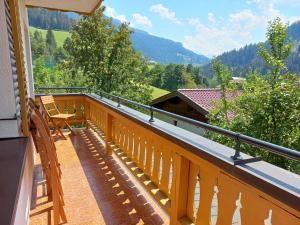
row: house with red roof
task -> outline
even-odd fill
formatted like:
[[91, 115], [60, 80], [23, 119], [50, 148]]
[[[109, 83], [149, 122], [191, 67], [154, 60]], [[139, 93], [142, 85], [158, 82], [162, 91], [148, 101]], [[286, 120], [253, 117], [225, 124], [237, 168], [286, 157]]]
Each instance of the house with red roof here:
[[[157, 108], [177, 114], [197, 120], [204, 122], [209, 122], [206, 116], [212, 109], [221, 99], [221, 90], [218, 88], [212, 88], [210, 89], [179, 89], [166, 95], [160, 97], [152, 101], [151, 105]], [[238, 91], [237, 93], [232, 92], [228, 92], [226, 98], [230, 101], [234, 99], [238, 95], [242, 92]]]

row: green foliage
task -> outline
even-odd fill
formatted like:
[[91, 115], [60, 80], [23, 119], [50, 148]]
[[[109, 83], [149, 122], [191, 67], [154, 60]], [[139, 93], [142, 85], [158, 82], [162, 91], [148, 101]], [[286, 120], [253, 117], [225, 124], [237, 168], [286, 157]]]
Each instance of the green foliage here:
[[[35, 66], [35, 61], [40, 58], [43, 58], [46, 67], [54, 67], [59, 63], [67, 58], [67, 52], [61, 47], [57, 48], [56, 41], [54, 34], [52, 30], [48, 30], [46, 34], [44, 35], [43, 35], [41, 31], [35, 29], [34, 33], [30, 33], [31, 47], [33, 63]], [[42, 36], [45, 36], [45, 40], [44, 37]]]
[[285, 61], [291, 51], [291, 42], [285, 43], [287, 36], [287, 26], [281, 22], [280, 18], [276, 18], [273, 22], [270, 22], [266, 36], [267, 36], [269, 46], [270, 50], [267, 50], [261, 42], [259, 45], [259, 54], [271, 69], [271, 71], [267, 74], [273, 90], [275, 87], [276, 83], [278, 83], [281, 76], [288, 71], [286, 66]]
[[180, 88], [188, 88], [207, 87], [209, 84], [209, 79], [200, 75], [200, 68], [196, 66], [194, 67], [191, 63], [186, 66], [183, 65], [169, 64], [165, 66], [160, 64], [156, 64], [151, 66], [147, 72], [145, 76], [149, 77], [150, 81], [153, 86], [171, 91], [176, 90]]
[[162, 77], [165, 70], [165, 67], [163, 65], [159, 64], [154, 64], [150, 69], [150, 70], [147, 75], [149, 78], [152, 86], [160, 88], [161, 86], [162, 88]]
[[168, 65], [167, 65], [164, 72], [162, 76], [162, 87], [170, 91], [173, 91], [183, 86], [184, 84], [183, 72], [184, 70], [183, 66], [180, 65], [170, 64]]
[[42, 57], [45, 53], [45, 41], [42, 35], [42, 33], [36, 30], [34, 33], [35, 34], [30, 33], [31, 47], [32, 53], [32, 57], [33, 61], [40, 57]]
[[56, 49], [57, 45], [56, 44], [55, 38], [52, 30], [48, 29], [47, 31], [46, 38], [46, 52], [47, 50], [50, 55], [54, 55], [54, 53]]
[[52, 67], [47, 67], [45, 64], [45, 60], [41, 57], [36, 60], [33, 68], [33, 72], [35, 85], [36, 89], [38, 87], [80, 87], [86, 86], [86, 79], [84, 75], [83, 74], [73, 70], [72, 69], [67, 63], [59, 64], [61, 65], [50, 68]]
[[[286, 39], [287, 26], [282, 23], [278, 18], [269, 23], [267, 34], [269, 48], [265, 48], [261, 43], [259, 53], [267, 65], [268, 71], [267, 76], [262, 76], [257, 72], [252, 72], [243, 86], [243, 94], [237, 98], [230, 109], [235, 115], [233, 119], [229, 123], [225, 124], [219, 120], [211, 120], [216, 124], [247, 135], [279, 145], [295, 149], [300, 149], [300, 109], [299, 78], [295, 75], [290, 73], [287, 69], [285, 61], [289, 54], [291, 49], [291, 45]], [[295, 172], [300, 174], [300, 166], [293, 161], [273, 154], [268, 152], [264, 152], [253, 147], [242, 145], [243, 151], [255, 156], [260, 155], [265, 160], [281, 167]], [[222, 142], [233, 146], [233, 143], [223, 139]]]
[[[221, 96], [221, 103], [218, 110], [215, 112], [217, 116], [217, 118], [223, 120], [227, 123], [229, 122], [228, 116], [229, 110], [229, 102], [227, 99], [227, 95], [230, 90], [231, 92], [233, 88], [232, 83], [232, 75], [228, 68], [222, 64], [220, 62], [218, 59], [214, 59], [213, 62], [212, 67], [218, 82], [220, 84]], [[215, 116], [215, 115], [211, 116], [212, 121]]]
[[112, 23], [111, 19], [107, 19], [103, 14], [104, 8], [102, 7], [92, 16], [84, 16], [74, 25], [71, 31], [71, 39], [65, 44], [65, 48], [68, 52], [70, 56], [69, 60], [71, 61], [76, 69], [86, 75], [90, 86], [96, 90], [102, 90], [106, 92], [112, 93], [142, 102], [149, 102], [151, 95], [151, 91], [147, 80], [144, 75], [147, 69], [146, 62], [142, 60], [141, 56], [134, 51], [131, 44], [130, 36], [131, 32], [126, 24], [121, 24], [117, 29]]

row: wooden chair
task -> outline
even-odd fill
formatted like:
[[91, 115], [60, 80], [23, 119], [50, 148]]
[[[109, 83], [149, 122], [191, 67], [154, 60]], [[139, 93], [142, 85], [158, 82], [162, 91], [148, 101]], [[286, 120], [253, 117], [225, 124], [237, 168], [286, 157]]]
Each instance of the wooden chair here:
[[38, 152], [40, 156], [43, 171], [45, 175], [47, 187], [47, 195], [49, 196], [49, 200], [53, 200], [53, 206], [54, 224], [59, 225], [61, 220], [65, 224], [67, 221], [66, 215], [64, 209], [63, 191], [61, 183], [61, 174], [60, 165], [58, 161], [55, 144], [48, 126], [47, 122], [35, 104], [33, 100], [29, 100], [29, 105], [31, 109], [30, 118], [30, 123], [31, 131], [34, 143]]
[[75, 114], [66, 114], [60, 113], [55, 103], [53, 96], [49, 95], [51, 96], [42, 96], [40, 97], [42, 105], [44, 109], [47, 113], [50, 121], [52, 124], [54, 129], [52, 133], [55, 133], [56, 131], [61, 134], [61, 136], [65, 138], [65, 137], [62, 131], [63, 128], [66, 124], [66, 127], [70, 130], [72, 134], [75, 134], [73, 130], [69, 124], [68, 124], [67, 120], [75, 116]]

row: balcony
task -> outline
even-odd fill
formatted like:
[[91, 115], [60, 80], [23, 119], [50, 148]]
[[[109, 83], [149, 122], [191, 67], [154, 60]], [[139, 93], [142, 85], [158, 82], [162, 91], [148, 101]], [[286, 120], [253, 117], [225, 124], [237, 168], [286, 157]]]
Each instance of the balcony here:
[[[66, 132], [67, 140], [61, 139], [56, 139], [57, 152], [61, 165], [62, 175], [62, 184], [64, 192], [65, 209], [67, 214], [68, 224], [145, 224], [167, 224], [168, 218], [156, 207], [151, 198], [146, 198], [147, 194], [142, 190], [140, 186], [126, 170], [116, 156], [108, 156], [105, 151], [105, 143], [98, 139], [96, 134], [91, 130], [81, 129], [76, 131], [76, 136]], [[35, 167], [35, 176], [32, 203], [32, 208], [30, 216], [30, 224], [38, 225], [43, 224], [49, 224], [49, 215], [51, 215], [51, 202], [48, 202], [47, 196], [45, 192], [46, 185], [43, 181], [42, 171], [37, 160]]]
[[[76, 115], [72, 122], [76, 127], [76, 136], [66, 132], [67, 140], [56, 137], [55, 142], [62, 172], [62, 183], [68, 224], [220, 224], [273, 224], [284, 225], [299, 224], [300, 212], [300, 176], [262, 161], [253, 160], [250, 156], [240, 153], [243, 159], [251, 163], [242, 163], [236, 164], [232, 158], [236, 151], [195, 134], [153, 118], [153, 111], [148, 115], [128, 107], [120, 103], [122, 99], [112, 100], [92, 94], [55, 94], [55, 100], [61, 112], [72, 112]], [[30, 224], [51, 224], [51, 204], [46, 197], [46, 187], [39, 161], [35, 160], [35, 174], [30, 217]]]

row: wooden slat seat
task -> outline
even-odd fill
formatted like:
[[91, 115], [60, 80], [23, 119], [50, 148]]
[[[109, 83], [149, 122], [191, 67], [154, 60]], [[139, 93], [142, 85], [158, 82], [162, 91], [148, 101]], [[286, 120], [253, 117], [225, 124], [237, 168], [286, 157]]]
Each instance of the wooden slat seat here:
[[74, 114], [59, 114], [51, 116], [51, 118], [60, 119], [68, 119], [74, 117]]

